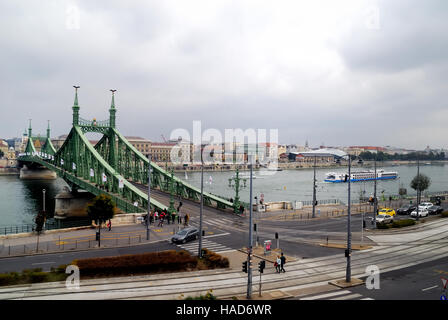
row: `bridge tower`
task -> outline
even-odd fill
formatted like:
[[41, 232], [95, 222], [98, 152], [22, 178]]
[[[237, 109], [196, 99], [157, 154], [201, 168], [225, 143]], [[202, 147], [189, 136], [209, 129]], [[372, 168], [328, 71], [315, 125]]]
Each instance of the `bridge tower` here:
[[117, 90], [111, 89], [112, 95], [111, 105], [109, 111], [109, 126], [110, 126], [108, 131], [109, 147], [110, 152], [109, 153], [109, 157], [108, 161], [111, 166], [115, 169], [117, 169], [117, 157], [116, 138], [114, 128], [115, 130], [116, 120], [116, 111], [117, 111], [115, 107], [114, 95]]

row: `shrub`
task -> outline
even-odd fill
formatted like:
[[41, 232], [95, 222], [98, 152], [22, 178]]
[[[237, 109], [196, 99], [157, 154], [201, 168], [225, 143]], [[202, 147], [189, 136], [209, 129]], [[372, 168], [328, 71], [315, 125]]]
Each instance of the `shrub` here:
[[448, 217], [448, 211], [445, 211], [441, 213], [441, 216], [444, 217]]
[[12, 273], [3, 273], [5, 274], [0, 274], [0, 286], [4, 286], [11, 285], [16, 283], [16, 281], [13, 275], [10, 274]]
[[228, 258], [222, 256], [216, 253], [205, 248], [203, 250], [203, 257], [204, 261], [208, 268], [212, 269], [217, 268], [228, 268], [229, 266], [229, 262]]
[[79, 267], [81, 275], [85, 276], [104, 275], [122, 275], [137, 274], [157, 272], [183, 271], [188, 270], [197, 266], [198, 258], [192, 256], [186, 251], [182, 251], [168, 250], [170, 251], [154, 252], [142, 254], [116, 256], [112, 257], [92, 258], [75, 260], [71, 263]]
[[31, 272], [33, 273], [29, 273], [28, 276], [31, 283], [36, 283], [43, 282], [47, 281], [48, 275], [48, 273], [44, 272]]
[[415, 225], [415, 220], [411, 219], [405, 219], [403, 220], [393, 221], [392, 226], [394, 228], [399, 228], [408, 226]]
[[388, 229], [392, 226], [390, 224], [378, 223], [377, 224], [377, 229]]
[[212, 294], [212, 290], [209, 290], [205, 295], [201, 295], [197, 297], [193, 297], [189, 296], [184, 299], [186, 300], [214, 300], [218, 299]]

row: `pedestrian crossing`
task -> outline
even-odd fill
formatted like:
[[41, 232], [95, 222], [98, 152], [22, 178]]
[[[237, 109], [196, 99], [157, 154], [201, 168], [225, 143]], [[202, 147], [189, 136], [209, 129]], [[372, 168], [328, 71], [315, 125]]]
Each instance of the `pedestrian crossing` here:
[[[230, 225], [235, 222], [234, 221], [224, 218], [218, 218], [214, 219], [203, 219], [203, 225], [206, 225], [214, 227], [222, 227], [228, 225]], [[192, 226], [199, 228], [199, 218], [194, 218], [189, 221], [189, 225]]]
[[[221, 244], [209, 240], [203, 237], [202, 242], [202, 248], [206, 248], [216, 253], [228, 251], [232, 251], [233, 249]], [[195, 240], [196, 241], [184, 244], [174, 244], [177, 246], [188, 251], [193, 254], [197, 254], [198, 253], [199, 241]]]
[[374, 300], [374, 299], [366, 297], [364, 297], [360, 294], [352, 292], [348, 290], [337, 290], [331, 292], [316, 294], [318, 295], [314, 295], [302, 297], [298, 300]]

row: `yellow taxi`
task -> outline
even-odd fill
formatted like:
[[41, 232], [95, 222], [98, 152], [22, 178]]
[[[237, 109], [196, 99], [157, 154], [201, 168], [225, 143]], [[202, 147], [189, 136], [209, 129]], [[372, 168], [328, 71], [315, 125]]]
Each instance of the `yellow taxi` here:
[[395, 210], [390, 208], [383, 208], [379, 210], [378, 215], [384, 214], [383, 215], [395, 216], [396, 214]]

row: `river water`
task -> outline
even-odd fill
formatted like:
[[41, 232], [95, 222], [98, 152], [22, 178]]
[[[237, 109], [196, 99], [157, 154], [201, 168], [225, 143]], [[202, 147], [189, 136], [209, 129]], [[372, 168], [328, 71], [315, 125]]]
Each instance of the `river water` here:
[[[16, 176], [0, 176], [0, 226], [20, 225], [32, 223], [36, 213], [43, 208], [43, 196], [42, 189], [46, 189], [46, 199], [45, 203], [47, 212], [54, 213], [54, 196], [61, 191], [66, 184], [62, 179], [50, 180], [21, 180]], [[300, 170], [282, 170], [268, 176], [262, 176], [260, 172], [254, 171], [256, 177], [253, 181], [253, 195], [259, 197], [263, 192], [265, 201], [279, 201], [312, 200], [313, 169], [302, 169]], [[387, 198], [391, 195], [398, 195], [400, 186], [406, 188], [408, 194], [412, 195], [416, 192], [408, 186], [417, 172], [417, 165], [403, 165], [399, 166], [377, 167], [388, 171], [398, 171], [399, 179], [377, 182], [377, 192], [380, 199], [382, 194]], [[317, 200], [339, 199], [347, 204], [347, 183], [329, 183], [323, 182], [327, 172], [333, 171], [338, 172], [346, 172], [346, 168], [342, 167], [336, 169], [316, 168], [317, 192]], [[228, 179], [233, 176], [235, 172], [204, 172], [204, 191], [230, 198], [234, 196], [234, 190], [230, 188]], [[432, 179], [428, 192], [448, 191], [448, 165], [426, 165], [422, 164], [419, 171]], [[373, 194], [373, 181], [367, 182], [357, 182], [351, 184], [351, 200], [359, 199], [361, 193], [368, 197]], [[187, 182], [200, 188], [201, 172], [188, 173]], [[241, 192], [241, 200], [249, 203], [249, 180], [246, 187]], [[185, 180], [185, 173], [175, 173], [180, 178]], [[245, 171], [242, 175], [249, 175]], [[351, 171], [360, 170], [356, 168]]]

